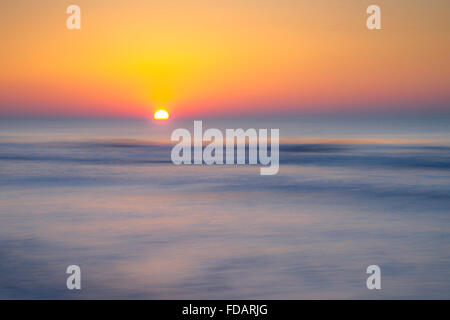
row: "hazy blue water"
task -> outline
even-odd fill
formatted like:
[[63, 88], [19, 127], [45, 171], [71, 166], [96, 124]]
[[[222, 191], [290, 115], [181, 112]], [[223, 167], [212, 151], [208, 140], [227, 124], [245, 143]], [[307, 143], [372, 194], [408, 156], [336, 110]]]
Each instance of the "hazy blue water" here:
[[[163, 143], [175, 127], [192, 127], [192, 121], [174, 121], [164, 124], [132, 120], [0, 120], [0, 298], [290, 298], [450, 298], [450, 134], [448, 118], [438, 118], [332, 119], [310, 118], [283, 120], [207, 120], [203, 127], [280, 127], [282, 137], [293, 139], [324, 139], [318, 142], [282, 144], [280, 173], [275, 176], [260, 176], [258, 166], [174, 166], [170, 161], [170, 146]], [[65, 269], [70, 263], [82, 267], [82, 291], [67, 291]], [[382, 291], [367, 291], [365, 268], [376, 263], [382, 268]], [[371, 143], [353, 143], [347, 139], [372, 139]]]

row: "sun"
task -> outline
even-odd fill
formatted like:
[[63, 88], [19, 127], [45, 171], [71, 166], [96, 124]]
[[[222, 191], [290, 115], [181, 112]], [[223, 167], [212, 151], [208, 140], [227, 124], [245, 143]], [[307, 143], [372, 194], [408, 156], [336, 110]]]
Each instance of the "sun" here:
[[154, 119], [157, 120], [165, 120], [169, 119], [169, 114], [166, 110], [162, 109], [158, 109], [154, 114]]

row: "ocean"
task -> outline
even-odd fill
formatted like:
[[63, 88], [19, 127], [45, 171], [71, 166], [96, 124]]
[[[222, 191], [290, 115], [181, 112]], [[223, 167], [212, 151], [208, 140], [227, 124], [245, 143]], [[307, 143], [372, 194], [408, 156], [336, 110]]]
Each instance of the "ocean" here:
[[[173, 128], [193, 128], [193, 118], [158, 123], [143, 119], [46, 119], [0, 118], [0, 298], [5, 299], [316, 299], [450, 299], [450, 118], [443, 116], [394, 116], [390, 117], [352, 116], [329, 117], [311, 116], [305, 117], [248, 119], [244, 118], [203, 119], [203, 128], [280, 128], [280, 170], [276, 176], [260, 176], [259, 165], [174, 165], [169, 157], [173, 145], [169, 140]], [[70, 265], [81, 266], [82, 290], [68, 290], [66, 268]], [[382, 290], [367, 290], [368, 265], [380, 265]]]

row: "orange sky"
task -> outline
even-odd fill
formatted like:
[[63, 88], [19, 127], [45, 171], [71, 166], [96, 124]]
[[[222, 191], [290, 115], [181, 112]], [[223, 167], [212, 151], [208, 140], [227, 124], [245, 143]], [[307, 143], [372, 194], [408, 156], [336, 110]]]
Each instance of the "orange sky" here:
[[[450, 2], [445, 0], [346, 1], [257, 0], [152, 1], [138, 0], [80, 0], [66, 1], [2, 0], [0, 4], [0, 115], [117, 116], [129, 117], [146, 116], [157, 107], [163, 107], [180, 116], [329, 112], [377, 110], [413, 110], [450, 109]], [[383, 30], [371, 31], [366, 28], [366, 7], [373, 2], [381, 6]], [[71, 4], [80, 5], [82, 14], [82, 29], [77, 31], [66, 30], [66, 7]]]

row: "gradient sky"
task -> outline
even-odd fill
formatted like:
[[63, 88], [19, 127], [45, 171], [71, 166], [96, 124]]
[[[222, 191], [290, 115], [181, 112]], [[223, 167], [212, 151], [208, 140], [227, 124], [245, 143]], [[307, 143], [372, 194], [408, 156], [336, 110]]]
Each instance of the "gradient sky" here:
[[[164, 107], [178, 116], [267, 115], [385, 111], [389, 112], [434, 111], [450, 111], [450, 2], [446, 0], [370, 0], [312, 1], [290, 0], [178, 0], [153, 1], [145, 0], [58, 0], [1, 0], [0, 8], [0, 116], [99, 116], [146, 117], [157, 107]], [[382, 8], [382, 30], [372, 32], [366, 28], [366, 6], [376, 3]], [[66, 30], [66, 10], [69, 4], [79, 4], [82, 14], [82, 29], [78, 31]]]

